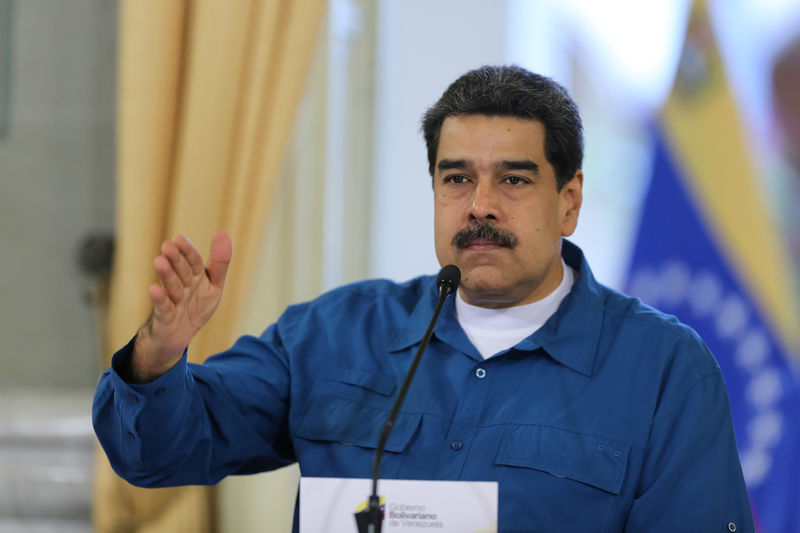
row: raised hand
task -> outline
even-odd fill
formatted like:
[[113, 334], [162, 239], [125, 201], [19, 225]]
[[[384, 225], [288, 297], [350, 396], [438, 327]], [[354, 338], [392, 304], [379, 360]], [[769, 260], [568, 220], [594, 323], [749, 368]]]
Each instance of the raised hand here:
[[185, 237], [179, 236], [162, 244], [161, 254], [154, 259], [154, 267], [161, 283], [150, 285], [149, 292], [154, 307], [151, 315], [139, 331], [134, 347], [131, 368], [135, 380], [141, 382], [151, 381], [167, 371], [176, 363], [194, 336], [210, 318], [219, 304], [232, 252], [231, 236], [226, 232], [222, 231], [213, 234], [208, 263], [204, 266], [201, 255]]

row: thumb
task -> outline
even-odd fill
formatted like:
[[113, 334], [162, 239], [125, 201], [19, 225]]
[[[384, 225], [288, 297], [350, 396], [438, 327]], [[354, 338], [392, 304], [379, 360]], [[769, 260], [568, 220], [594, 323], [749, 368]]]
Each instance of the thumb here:
[[209, 258], [206, 268], [207, 273], [210, 280], [213, 285], [220, 287], [224, 284], [225, 279], [232, 256], [232, 240], [230, 234], [225, 231], [219, 231], [213, 234]]

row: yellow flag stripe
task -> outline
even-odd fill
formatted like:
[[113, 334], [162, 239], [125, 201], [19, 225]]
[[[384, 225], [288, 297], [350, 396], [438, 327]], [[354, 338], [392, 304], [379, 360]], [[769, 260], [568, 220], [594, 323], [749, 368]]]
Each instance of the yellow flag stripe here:
[[[778, 236], [778, 231], [766, 208], [734, 101], [729, 91], [720, 58], [716, 50], [706, 50], [707, 69], [706, 76], [698, 87], [684, 87], [678, 81], [663, 111], [662, 120], [667, 140], [682, 167], [695, 197], [738, 275], [749, 288], [757, 303], [783, 339], [795, 348], [800, 347], [797, 302], [793, 300], [792, 279], [789, 257]], [[702, 3], [698, 2], [689, 31], [697, 31], [697, 24], [706, 23]]]

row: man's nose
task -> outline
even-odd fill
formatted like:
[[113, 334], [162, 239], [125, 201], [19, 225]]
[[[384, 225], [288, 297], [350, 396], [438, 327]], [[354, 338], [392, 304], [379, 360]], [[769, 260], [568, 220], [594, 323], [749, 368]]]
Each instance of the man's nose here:
[[487, 219], [496, 220], [499, 215], [499, 204], [497, 196], [497, 192], [491, 183], [480, 183], [474, 188], [472, 202], [470, 208], [470, 219], [481, 220]]

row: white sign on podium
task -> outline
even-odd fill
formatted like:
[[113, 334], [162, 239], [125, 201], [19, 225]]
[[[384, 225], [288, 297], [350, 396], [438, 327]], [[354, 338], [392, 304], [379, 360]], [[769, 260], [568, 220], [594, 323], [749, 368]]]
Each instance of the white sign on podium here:
[[[381, 479], [378, 485], [384, 516], [382, 533], [438, 532], [443, 533], [497, 533], [498, 499], [498, 482], [428, 481]], [[372, 487], [370, 479], [322, 478], [303, 477], [300, 481], [300, 502], [299, 525], [300, 533], [344, 533], [357, 531], [354, 513], [365, 506]]]

